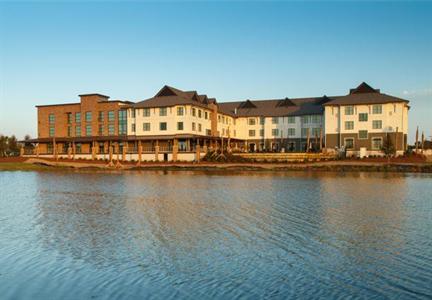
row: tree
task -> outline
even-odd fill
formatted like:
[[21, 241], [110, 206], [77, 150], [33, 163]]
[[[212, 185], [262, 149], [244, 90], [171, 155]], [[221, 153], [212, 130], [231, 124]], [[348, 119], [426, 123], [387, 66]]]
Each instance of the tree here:
[[396, 150], [392, 141], [388, 133], [387, 133], [386, 137], [383, 142], [382, 149], [382, 150], [387, 157], [389, 157], [395, 155], [396, 151]]
[[18, 156], [20, 152], [20, 148], [19, 146], [16, 138], [15, 135], [12, 135], [12, 136], [8, 138], [8, 152], [9, 156]]
[[8, 144], [8, 140], [7, 136], [1, 135], [0, 136], [0, 157], [5, 157], [6, 155]]

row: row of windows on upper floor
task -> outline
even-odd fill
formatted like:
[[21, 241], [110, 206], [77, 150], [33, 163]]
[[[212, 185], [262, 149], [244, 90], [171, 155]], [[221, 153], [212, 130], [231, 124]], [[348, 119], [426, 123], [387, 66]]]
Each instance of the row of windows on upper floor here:
[[[305, 115], [300, 117], [302, 119], [300, 119], [303, 124], [318, 124], [322, 122], [322, 115]], [[285, 118], [287, 119], [287, 123], [290, 124], [295, 124], [296, 122], [296, 116], [289, 116], [287, 117], [272, 117], [272, 124], [279, 124], [280, 122], [285, 123]], [[258, 118], [248, 118], [248, 125], [252, 125], [250, 126], [256, 125], [257, 119]], [[266, 117], [259, 117], [259, 124], [264, 126]]]
[[[107, 117], [109, 122], [111, 122], [115, 121], [115, 111], [109, 111], [107, 112], [103, 111], [99, 111], [98, 114], [98, 121], [102, 123], [105, 119], [105, 113], [107, 113]], [[71, 113], [73, 112], [68, 112], [67, 115], [67, 122], [68, 124], [72, 124], [73, 119], [75, 119], [75, 123], [81, 123], [81, 112]], [[124, 110], [119, 110], [118, 113], [118, 117], [119, 121], [126, 120], [126, 111]], [[91, 122], [92, 120], [92, 113], [93, 112], [89, 111], [84, 113], [85, 118], [85, 122]], [[51, 113], [49, 115], [49, 124], [55, 124], [55, 114]]]
[[[369, 113], [374, 114], [382, 114], [383, 110], [383, 105], [381, 104], [377, 104], [370, 106], [369, 107]], [[355, 106], [344, 106], [344, 114], [347, 115], [352, 115], [357, 114], [357, 107]], [[396, 113], [396, 104], [393, 104], [393, 112]], [[334, 114], [334, 109], [332, 106], [332, 110]], [[372, 107], [372, 111], [371, 109]]]
[[[192, 122], [192, 131], [196, 131], [201, 132], [203, 131], [202, 124], [198, 123]], [[159, 131], [166, 131], [168, 130], [168, 126], [167, 122], [159, 122]], [[151, 131], [151, 123], [147, 122], [144, 122], [142, 128], [143, 131]], [[177, 122], [177, 127], [176, 127], [178, 131], [183, 131], [184, 129], [184, 122]], [[134, 133], [136, 132], [136, 124], [132, 122], [131, 127], [131, 132]], [[207, 131], [211, 131], [208, 128]]]
[[[134, 118], [138, 115], [142, 115], [144, 117], [150, 117], [151, 115], [151, 108], [144, 108], [142, 109], [130, 109], [129, 112], [129, 117]], [[192, 107], [190, 111], [190, 114], [194, 117], [209, 119], [211, 114], [210, 112]], [[183, 116], [187, 114], [187, 112], [186, 108], [182, 106], [178, 106], [177, 108], [176, 106], [176, 115], [179, 116]], [[168, 108], [166, 107], [162, 107], [158, 108], [158, 115], [161, 116], [167, 116], [168, 114]], [[155, 115], [156, 113], [156, 108], [153, 108], [153, 111]], [[171, 106], [169, 109], [171, 115], [172, 110]]]
[[[322, 129], [321, 127], [318, 127], [314, 128], [301, 128], [301, 136], [305, 137], [309, 134], [310, 137], [319, 137], [322, 133]], [[283, 137], [284, 135], [284, 131], [282, 130], [276, 129], [272, 129], [272, 131], [271, 135], [274, 137]], [[287, 135], [288, 137], [292, 136], [296, 136], [296, 129], [294, 128], [288, 128]], [[249, 137], [255, 137], [256, 135], [256, 130], [249, 130]], [[264, 137], [264, 129], [260, 129], [259, 131], [259, 135], [260, 137]]]
[[[382, 120], [373, 120], [372, 123], [372, 129], [382, 129]], [[344, 128], [345, 126], [345, 130], [354, 130], [354, 121], [345, 121]], [[360, 122], [364, 122], [367, 121], [367, 113], [366, 116], [361, 119], [359, 119]], [[360, 115], [359, 116], [360, 118]]]
[[[74, 132], [74, 137], [78, 137], [82, 136], [82, 126], [80, 125], [76, 125], [74, 129], [73, 126], [68, 126], [67, 129], [67, 137], [72, 137]], [[124, 135], [127, 133], [126, 128], [127, 130], [126, 123], [124, 122], [119, 122], [119, 135]], [[92, 136], [93, 131], [92, 130], [92, 125], [87, 124], [84, 128], [85, 130], [85, 136]], [[114, 135], [115, 133], [115, 125], [113, 124], [108, 124], [107, 128], [108, 130], [108, 135]], [[99, 124], [98, 129], [98, 135], [103, 136], [106, 134], [105, 131], [105, 127], [103, 124]], [[49, 136], [54, 138], [55, 134], [55, 127], [50, 125], [49, 130]]]

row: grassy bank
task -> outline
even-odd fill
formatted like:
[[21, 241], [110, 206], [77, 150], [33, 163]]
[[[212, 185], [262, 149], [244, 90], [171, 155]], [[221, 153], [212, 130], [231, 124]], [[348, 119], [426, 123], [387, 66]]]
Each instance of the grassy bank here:
[[36, 171], [49, 170], [58, 169], [59, 167], [48, 166], [44, 165], [36, 164], [32, 164], [21, 162], [4, 162], [0, 163], [0, 171]]
[[217, 171], [308, 171], [353, 172], [398, 172], [421, 173], [432, 173], [432, 163], [386, 163], [378, 162], [368, 163], [356, 161], [342, 161], [289, 164], [285, 163], [211, 163], [205, 162], [197, 164], [198, 163], [144, 163], [140, 166], [129, 164], [123, 164], [120, 168], [110, 167], [99, 162], [95, 163], [91, 161], [81, 162], [77, 161], [73, 162], [46, 160], [30, 160], [26, 162], [16, 161], [15, 162], [7, 161], [0, 162], [0, 171], [64, 171], [71, 170], [94, 171], [151, 170], [176, 170]]

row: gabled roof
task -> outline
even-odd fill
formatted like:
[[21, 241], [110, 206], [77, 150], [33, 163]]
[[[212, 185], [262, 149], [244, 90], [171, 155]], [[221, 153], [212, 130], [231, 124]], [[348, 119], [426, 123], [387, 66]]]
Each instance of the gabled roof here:
[[286, 98], [279, 101], [277, 105], [278, 107], [291, 106], [295, 106], [295, 105], [287, 96]]
[[256, 108], [256, 105], [252, 103], [248, 98], [247, 100], [239, 104], [238, 108], [241, 109], [247, 109]]
[[365, 104], [363, 105], [374, 104], [380, 104], [393, 103], [404, 102], [408, 103], [410, 101], [400, 98], [381, 93], [379, 89], [375, 89], [364, 82], [354, 89], [351, 89], [349, 94], [345, 96], [342, 96], [335, 100], [329, 101], [323, 104], [324, 106], [339, 105], [358, 105]]
[[[292, 98], [287, 100], [287, 98], [281, 99], [259, 100], [251, 100], [232, 102], [219, 103], [218, 106], [221, 112], [232, 116], [247, 117], [256, 117], [261, 116], [265, 117], [299, 115], [323, 114], [323, 106], [319, 103], [322, 98], [318, 97], [319, 98]], [[331, 97], [331, 99], [337, 99], [337, 97]]]
[[191, 104], [208, 108], [209, 100], [206, 95], [200, 95], [195, 91], [183, 91], [173, 87], [166, 85], [153, 97], [136, 103], [131, 107], [140, 108], [163, 107]]
[[350, 94], [370, 93], [380, 93], [380, 91], [379, 89], [375, 89], [371, 87], [371, 86], [364, 82], [362, 82], [357, 88], [351, 89], [350, 90]]

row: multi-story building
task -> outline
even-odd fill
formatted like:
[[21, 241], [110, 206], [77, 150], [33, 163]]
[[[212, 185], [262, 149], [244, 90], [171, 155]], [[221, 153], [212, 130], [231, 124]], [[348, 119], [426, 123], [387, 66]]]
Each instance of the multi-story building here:
[[385, 139], [390, 139], [398, 154], [403, 154], [407, 146], [408, 120], [408, 100], [403, 99], [381, 93], [379, 89], [374, 89], [364, 82], [355, 89], [351, 89], [349, 94], [335, 99], [324, 104], [325, 110], [324, 114], [325, 124], [325, 146], [328, 148], [339, 148], [343, 146], [347, 151], [348, 155], [358, 155], [363, 149], [364, 155], [382, 155], [381, 150]]
[[358, 155], [361, 151], [366, 155], [383, 153], [380, 150], [385, 139], [391, 139], [399, 154], [406, 150], [409, 101], [384, 94], [364, 83], [343, 96], [328, 96], [304, 98], [290, 98], [266, 100], [249, 100], [218, 103], [215, 98], [210, 98], [195, 91], [183, 91], [165, 85], [154, 97], [134, 103], [129, 101], [110, 101], [108, 96], [97, 94], [80, 95], [80, 103], [38, 106], [38, 138], [31, 141], [38, 144], [37, 154], [89, 158], [105, 158], [109, 155], [122, 155], [124, 159], [147, 160], [193, 160], [210, 148], [226, 148], [236, 151], [263, 151], [292, 152], [328, 150], [338, 148], [345, 148], [349, 154]]

